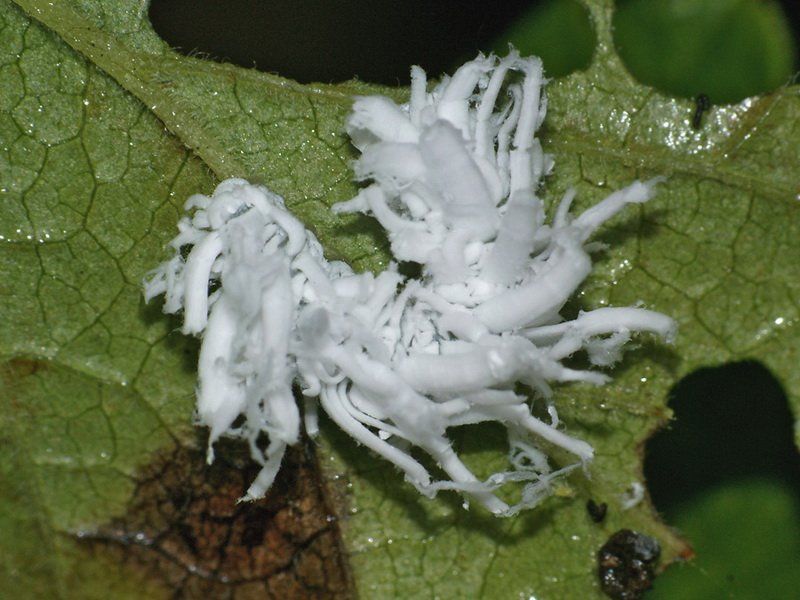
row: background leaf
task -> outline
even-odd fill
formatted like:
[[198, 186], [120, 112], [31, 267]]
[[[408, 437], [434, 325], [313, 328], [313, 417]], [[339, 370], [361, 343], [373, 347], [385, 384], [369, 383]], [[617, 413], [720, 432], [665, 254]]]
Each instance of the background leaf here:
[[686, 503], [675, 512], [680, 516], [673, 522], [676, 526], [693, 533], [692, 540], [698, 557], [691, 563], [674, 567], [661, 576], [652, 595], [653, 599], [686, 598], [781, 598], [792, 594], [800, 585], [800, 571], [797, 567], [800, 554], [800, 507], [793, 489], [772, 480], [753, 479], [724, 485]]
[[705, 92], [714, 103], [737, 102], [744, 98], [789, 83], [797, 68], [796, 49], [789, 23], [782, 13], [779, 3], [772, 0], [673, 0], [662, 2], [643, 0], [622, 0], [614, 20], [618, 51], [633, 75], [640, 81], [666, 92], [690, 98]]
[[[626, 66], [637, 80], [668, 94], [690, 98], [705, 93], [713, 103], [732, 103], [757, 94], [771, 91], [791, 81], [798, 66], [797, 46], [792, 34], [791, 18], [800, 18], [795, 2], [783, 2], [787, 16], [777, 0], [618, 0], [614, 15], [614, 45]], [[492, 45], [493, 51], [503, 54], [510, 42], [524, 54], [533, 54], [542, 57], [549, 77], [560, 77], [588, 66], [596, 45], [594, 31], [584, 6], [579, 0], [543, 0], [532, 4]]]
[[[359, 268], [380, 269], [387, 259], [385, 245], [368, 219], [334, 219], [326, 207], [353, 194], [347, 162], [353, 157], [341, 128], [353, 94], [380, 91], [401, 99], [405, 92], [356, 83], [302, 86], [272, 75], [181, 56], [170, 51], [151, 30], [141, 3], [126, 0], [53, 3], [21, 0], [17, 3], [37, 21], [31, 22], [7, 2], [2, 2], [3, 32], [0, 97], [3, 259], [0, 308], [7, 324], [0, 338], [0, 353], [6, 358], [2, 394], [5, 444], [0, 455], [3, 556], [0, 589], [67, 597], [137, 596], [147, 586], [147, 597], [170, 596], [176, 584], [129, 559], [110, 566], [108, 554], [83, 541], [121, 520], [129, 524], [134, 492], [156, 450], [194, 444], [190, 426], [194, 344], [170, 333], [177, 324], [140, 305], [139, 280], [164, 257], [161, 245], [172, 236], [181, 203], [190, 192], [210, 190], [216, 179], [235, 175], [261, 181], [286, 197], [290, 208], [318, 233], [330, 256], [345, 258]], [[456, 497], [423, 500], [392, 471], [326, 425], [319, 449], [333, 519], [337, 519], [356, 590], [364, 597], [589, 597], [599, 594], [594, 553], [615, 530], [628, 526], [659, 538], [667, 561], [688, 551], [644, 503], [623, 513], [619, 496], [641, 476], [640, 445], [670, 414], [664, 403], [672, 383], [697, 367], [743, 358], [758, 359], [778, 376], [797, 409], [800, 375], [795, 371], [800, 276], [796, 159], [800, 152], [800, 101], [796, 86], [710, 112], [701, 130], [690, 128], [693, 103], [664, 97], [632, 79], [613, 50], [611, 2], [587, 1], [599, 42], [588, 70], [552, 83], [544, 140], [558, 165], [545, 190], [549, 202], [576, 185], [582, 208], [636, 177], [668, 176], [656, 201], [620, 216], [600, 237], [611, 244], [578, 301], [583, 308], [644, 301], [680, 320], [681, 334], [674, 350], [646, 344], [628, 355], [611, 386], [598, 390], [575, 385], [561, 389], [556, 401], [569, 430], [593, 443], [599, 452], [589, 477], [576, 476], [540, 509], [506, 521], [462, 509]], [[466, 428], [456, 442], [476, 471], [487, 473], [505, 460], [497, 430]], [[611, 504], [606, 522], [594, 525], [584, 510], [589, 496]], [[195, 585], [189, 561], [183, 585]], [[267, 583], [252, 593], [278, 593]]]
[[547, 77], [561, 77], [589, 66], [596, 44], [596, 40], [589, 13], [584, 4], [577, 0], [547, 0], [536, 3], [508, 28], [493, 45], [494, 53], [505, 54], [509, 44], [513, 45], [524, 55], [532, 54], [540, 57], [545, 65]]

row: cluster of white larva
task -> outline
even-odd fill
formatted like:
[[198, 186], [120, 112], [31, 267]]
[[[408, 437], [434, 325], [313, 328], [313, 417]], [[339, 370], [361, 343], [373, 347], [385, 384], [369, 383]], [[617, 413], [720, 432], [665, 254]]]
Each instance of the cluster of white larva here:
[[[295, 380], [303, 388], [305, 430], [316, 435], [318, 403], [340, 428], [403, 471], [407, 480], [426, 496], [443, 489], [458, 490], [500, 516], [534, 505], [549, 492], [553, 478], [593, 458], [593, 447], [560, 431], [549, 383], [579, 381], [602, 385], [608, 376], [592, 370], [575, 370], [562, 366], [561, 360], [583, 349], [595, 366], [613, 364], [633, 332], [648, 331], [670, 339], [676, 327], [670, 317], [640, 308], [601, 308], [565, 322], [559, 312], [592, 269], [586, 242], [599, 226], [629, 203], [644, 203], [652, 194], [654, 182], [635, 182], [572, 219], [569, 210], [574, 193], [568, 193], [547, 223], [537, 188], [552, 164], [534, 136], [545, 115], [541, 61], [512, 53], [504, 58], [478, 56], [429, 91], [423, 70], [413, 67], [410, 103], [401, 105], [381, 96], [357, 98], [347, 122], [348, 133], [361, 154], [354, 166], [357, 179], [368, 183], [353, 200], [334, 206], [336, 212], [365, 212], [378, 219], [388, 234], [395, 259], [420, 263], [423, 276], [409, 281], [393, 267], [378, 275], [354, 273], [345, 263], [326, 261], [319, 243], [268, 189], [235, 178], [222, 182], [211, 196], [192, 195], [172, 246], [177, 254], [153, 273], [145, 285], [147, 299], [164, 293], [166, 313], [184, 312], [184, 333], [202, 335], [197, 396], [199, 421], [210, 427], [209, 460], [214, 442], [222, 435], [246, 438], [262, 470], [248, 491], [248, 498], [261, 497], [273, 482], [287, 446], [298, 442], [301, 417], [291, 389]], [[509, 469], [480, 481], [460, 459], [447, 436], [448, 428], [485, 421], [503, 422], [509, 434]], [[541, 441], [575, 454], [577, 462], [553, 472]], [[499, 486], [522, 481], [521, 496], [512, 507], [495, 494]], [[437, 480], [415, 455], [414, 447], [429, 454], [447, 477]], [[549, 423], [533, 416], [530, 404], [537, 398], [546, 403]], [[262, 431], [270, 440], [264, 452], [256, 442]], [[532, 390], [533, 399], [520, 392], [520, 384]], [[191, 246], [187, 259], [179, 250]]]

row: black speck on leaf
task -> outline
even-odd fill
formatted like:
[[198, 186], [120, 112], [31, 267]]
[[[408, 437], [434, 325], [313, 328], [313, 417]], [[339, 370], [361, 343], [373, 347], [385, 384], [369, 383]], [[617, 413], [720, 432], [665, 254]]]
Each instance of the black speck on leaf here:
[[691, 124], [693, 129], [697, 130], [701, 127], [703, 114], [710, 108], [710, 99], [706, 94], [700, 93], [695, 99], [695, 109]]
[[596, 523], [601, 523], [605, 519], [607, 512], [608, 504], [604, 502], [599, 504], [592, 499], [588, 499], [586, 507], [587, 507], [587, 511], [591, 519]]

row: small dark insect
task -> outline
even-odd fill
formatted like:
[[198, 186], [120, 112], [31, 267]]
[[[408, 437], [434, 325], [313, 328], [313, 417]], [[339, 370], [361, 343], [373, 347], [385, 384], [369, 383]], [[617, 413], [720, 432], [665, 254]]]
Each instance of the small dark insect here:
[[651, 588], [654, 575], [654, 566], [660, 554], [660, 546], [654, 538], [623, 528], [611, 536], [597, 553], [598, 570], [602, 591], [614, 600], [638, 600], [642, 598], [645, 591]]
[[598, 504], [592, 499], [589, 499], [587, 502], [586, 507], [590, 517], [595, 523], [599, 523], [603, 521], [606, 515], [608, 506], [605, 502]]
[[703, 114], [710, 108], [710, 100], [706, 94], [700, 93], [695, 99], [695, 109], [691, 123], [692, 128], [696, 130], [701, 127]]

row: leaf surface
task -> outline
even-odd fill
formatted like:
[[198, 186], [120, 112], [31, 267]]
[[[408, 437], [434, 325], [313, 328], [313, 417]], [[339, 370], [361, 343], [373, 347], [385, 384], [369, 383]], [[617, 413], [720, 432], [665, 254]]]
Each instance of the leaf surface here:
[[[18, 1], [25, 14], [5, 0], [0, 3], [4, 36], [0, 49], [0, 253], [0, 314], [4, 316], [0, 353], [3, 357], [0, 543], [0, 591], [25, 589], [30, 597], [137, 597], [147, 585], [148, 597], [169, 597], [176, 583], [127, 559], [118, 564], [84, 540], [129, 516], [143, 475], [159, 451], [193, 445], [192, 416], [195, 343], [174, 333], [177, 325], [141, 303], [139, 285], [144, 274], [166, 256], [162, 245], [172, 237], [183, 200], [192, 192], [211, 190], [216, 180], [234, 175], [260, 181], [286, 197], [288, 206], [320, 237], [330, 258], [344, 258], [360, 269], [380, 269], [388, 259], [385, 242], [370, 219], [333, 217], [326, 207], [355, 193], [347, 163], [354, 157], [341, 128], [354, 94], [382, 92], [400, 99], [406, 93], [358, 83], [302, 86], [275, 76], [179, 55], [160, 42], [146, 20], [146, 4], [130, 0]], [[711, 109], [701, 130], [691, 129], [692, 103], [663, 96], [632, 79], [613, 50], [610, 1], [587, 1], [599, 42], [589, 69], [549, 85], [550, 108], [542, 138], [557, 163], [545, 189], [548, 202], [577, 186], [581, 208], [636, 178], [666, 177], [656, 200], [622, 214], [598, 236], [609, 245], [573, 309], [644, 302], [675, 317], [682, 327], [675, 347], [646, 343], [626, 356], [608, 387], [562, 386], [555, 400], [569, 431], [595, 445], [598, 456], [586, 477], [576, 473], [546, 504], [515, 519], [499, 520], [475, 510], [465, 511], [453, 495], [424, 500], [392, 470], [328, 424], [317, 448], [328, 497], [321, 505], [338, 524], [356, 591], [364, 598], [419, 597], [553, 598], [599, 596], [595, 552], [613, 532], [625, 526], [658, 537], [666, 562], [688, 551], [645, 503], [623, 512], [620, 497], [632, 482], [641, 480], [641, 445], [651, 431], [668, 420], [667, 392], [676, 380], [700, 366], [747, 358], [761, 361], [782, 381], [796, 410], [800, 393], [797, 365], [800, 286], [800, 176], [800, 92], [795, 85], [736, 105]], [[476, 471], [487, 474], [506, 461], [500, 432], [486, 426], [460, 431], [455, 443]], [[608, 519], [598, 526], [589, 519], [584, 506], [589, 497], [609, 503]], [[256, 580], [261, 587], [236, 589], [279, 595], [282, 588]], [[191, 596], [193, 575], [187, 573], [182, 591]]]

